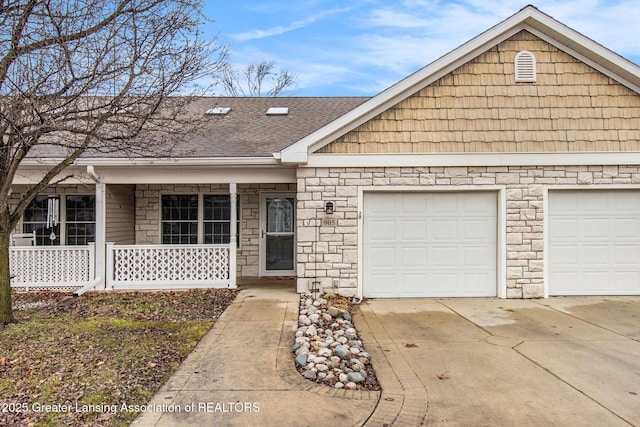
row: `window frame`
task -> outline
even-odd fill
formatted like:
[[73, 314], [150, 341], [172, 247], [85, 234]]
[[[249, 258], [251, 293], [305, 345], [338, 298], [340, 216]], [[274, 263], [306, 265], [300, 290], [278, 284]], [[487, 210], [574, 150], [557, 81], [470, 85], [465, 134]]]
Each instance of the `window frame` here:
[[[32, 225], [42, 225], [42, 229], [51, 231], [45, 231], [44, 234], [36, 232], [36, 246], [85, 246], [91, 243], [95, 243], [96, 221], [96, 215], [95, 194], [85, 193], [69, 193], [61, 192], [50, 194], [41, 194], [37, 195], [27, 208], [27, 211], [38, 198], [43, 198], [47, 201], [50, 197], [59, 199], [59, 223], [55, 226], [51, 228], [46, 228], [46, 218], [42, 221], [27, 221], [25, 217], [28, 211], [23, 212], [20, 228], [23, 232], [32, 232], [26, 228]], [[69, 221], [67, 217], [67, 197], [93, 197], [93, 221]], [[69, 234], [68, 226], [71, 224], [93, 224], [93, 242], [90, 241], [82, 244], [73, 243], [69, 243]], [[52, 230], [56, 235], [56, 239], [52, 242], [47, 236]]]
[[[160, 212], [159, 219], [159, 232], [160, 243], [164, 245], [174, 244], [179, 245], [195, 244], [220, 245], [227, 245], [228, 243], [205, 243], [206, 238], [205, 233], [205, 227], [207, 223], [230, 223], [230, 211], [229, 214], [229, 220], [221, 220], [205, 219], [205, 197], [209, 196], [214, 197], [225, 196], [230, 198], [231, 193], [215, 192], [204, 192], [162, 192], [160, 195], [159, 208]], [[163, 228], [163, 224], [169, 221], [163, 220], [163, 196], [197, 196], [197, 212], [197, 227], [197, 243], [165, 243]], [[241, 199], [241, 195], [236, 192], [237, 202], [236, 207], [237, 211], [236, 226], [237, 237], [236, 245], [239, 250], [241, 247], [241, 220], [242, 216]], [[229, 202], [229, 207], [232, 205]]]

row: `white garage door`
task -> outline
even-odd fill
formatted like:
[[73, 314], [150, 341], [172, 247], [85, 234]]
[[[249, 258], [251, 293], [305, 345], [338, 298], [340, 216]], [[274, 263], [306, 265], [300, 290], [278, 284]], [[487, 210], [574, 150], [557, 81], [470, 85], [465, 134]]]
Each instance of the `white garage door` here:
[[548, 255], [549, 271], [549, 295], [615, 295], [640, 294], [640, 191], [616, 190], [583, 190], [579, 191], [549, 191], [549, 251]]
[[496, 276], [497, 194], [491, 192], [425, 193], [407, 192], [403, 193], [371, 192], [364, 195], [364, 232], [363, 295], [369, 297], [413, 297], [496, 296]]

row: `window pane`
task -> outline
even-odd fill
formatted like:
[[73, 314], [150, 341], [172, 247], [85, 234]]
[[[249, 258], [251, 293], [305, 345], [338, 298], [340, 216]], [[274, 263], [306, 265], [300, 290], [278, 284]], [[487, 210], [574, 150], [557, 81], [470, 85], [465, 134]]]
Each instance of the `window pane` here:
[[68, 195], [65, 197], [66, 205], [65, 211], [66, 231], [66, 243], [69, 245], [85, 245], [91, 242], [95, 242], [95, 195]]
[[163, 195], [161, 199], [162, 205], [162, 244], [197, 244], [198, 218], [198, 195]]
[[203, 200], [204, 204], [204, 220], [230, 220], [230, 197], [227, 195], [205, 195]]
[[198, 195], [162, 195], [162, 221], [197, 221], [198, 209]]
[[48, 204], [49, 196], [45, 195], [38, 195], [28, 206], [23, 216], [23, 233], [29, 233], [35, 231], [36, 235], [36, 246], [55, 246], [60, 245], [60, 226], [59, 224], [49, 228], [45, 227], [47, 222]]
[[91, 195], [68, 195], [66, 198], [66, 220], [69, 222], [95, 222], [95, 196]]
[[91, 242], [95, 242], [95, 223], [68, 223], [66, 228], [67, 232], [67, 245], [85, 245]]

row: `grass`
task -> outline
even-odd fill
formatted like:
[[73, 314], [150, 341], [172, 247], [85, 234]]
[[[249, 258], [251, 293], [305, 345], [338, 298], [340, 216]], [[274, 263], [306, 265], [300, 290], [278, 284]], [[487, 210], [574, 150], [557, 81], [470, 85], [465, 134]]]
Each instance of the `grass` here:
[[[44, 293], [14, 294], [15, 315], [19, 323], [7, 326], [0, 334], [0, 424], [6, 426], [36, 425], [41, 426], [75, 425], [126, 426], [136, 417], [136, 413], [111, 409], [123, 405], [144, 405], [170, 376], [235, 297], [235, 290], [194, 290], [177, 292], [111, 292], [93, 293], [76, 299], [64, 300], [62, 294]], [[45, 300], [47, 305], [39, 306]]]

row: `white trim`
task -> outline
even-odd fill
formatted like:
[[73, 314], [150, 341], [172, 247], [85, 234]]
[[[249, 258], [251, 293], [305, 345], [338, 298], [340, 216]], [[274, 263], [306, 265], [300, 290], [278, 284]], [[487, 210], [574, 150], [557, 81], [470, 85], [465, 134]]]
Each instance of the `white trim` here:
[[507, 298], [506, 267], [507, 254], [506, 249], [506, 185], [462, 185], [458, 186], [444, 185], [435, 185], [433, 186], [363, 186], [358, 188], [358, 221], [357, 230], [358, 234], [357, 275], [357, 294], [358, 298], [363, 298], [364, 228], [364, 193], [381, 192], [418, 192], [422, 193], [437, 192], [497, 192], [497, 221], [496, 228], [497, 232], [496, 241], [497, 248], [496, 261], [496, 294], [498, 298]]
[[461, 153], [443, 154], [439, 153], [425, 154], [408, 153], [404, 154], [314, 154], [309, 156], [308, 163], [298, 167], [373, 167], [450, 166], [555, 166], [578, 165], [640, 165], [640, 152], [561, 152], [559, 153]]
[[[265, 166], [274, 165], [278, 165], [278, 161], [273, 156], [269, 157], [253, 156], [249, 157], [212, 157], [182, 158], [178, 157], [172, 158], [124, 158], [120, 157], [108, 158], [95, 158], [89, 157], [77, 159], [73, 164], [75, 166], [149, 166], [153, 165], [158, 166], [234, 166], [257, 165]], [[27, 158], [22, 161], [20, 165], [29, 166], [48, 166], [57, 164], [63, 160], [63, 158], [49, 157], [45, 159]]]
[[230, 251], [229, 258], [229, 285], [232, 289], [237, 287], [237, 262], [238, 240], [238, 223], [238, 200], [237, 183], [229, 183], [230, 211], [230, 236], [229, 247]]
[[527, 6], [515, 14], [413, 74], [404, 79], [342, 116], [281, 151], [281, 158], [284, 163], [307, 163], [309, 153], [314, 152], [423, 88], [492, 47], [524, 29], [531, 31], [535, 29], [535, 35], [545, 34], [544, 39], [571, 52], [579, 53], [579, 58], [590, 58], [589, 63], [599, 65], [599, 69], [606, 69], [608, 76], [637, 92], [640, 90], [640, 67], [552, 18], [532, 6]]
[[640, 184], [589, 184], [579, 185], [575, 184], [569, 185], [549, 185], [543, 185], [543, 252], [543, 298], [549, 298], [549, 265], [549, 235], [548, 231], [549, 221], [549, 190], [554, 191], [587, 190], [640, 190]]

